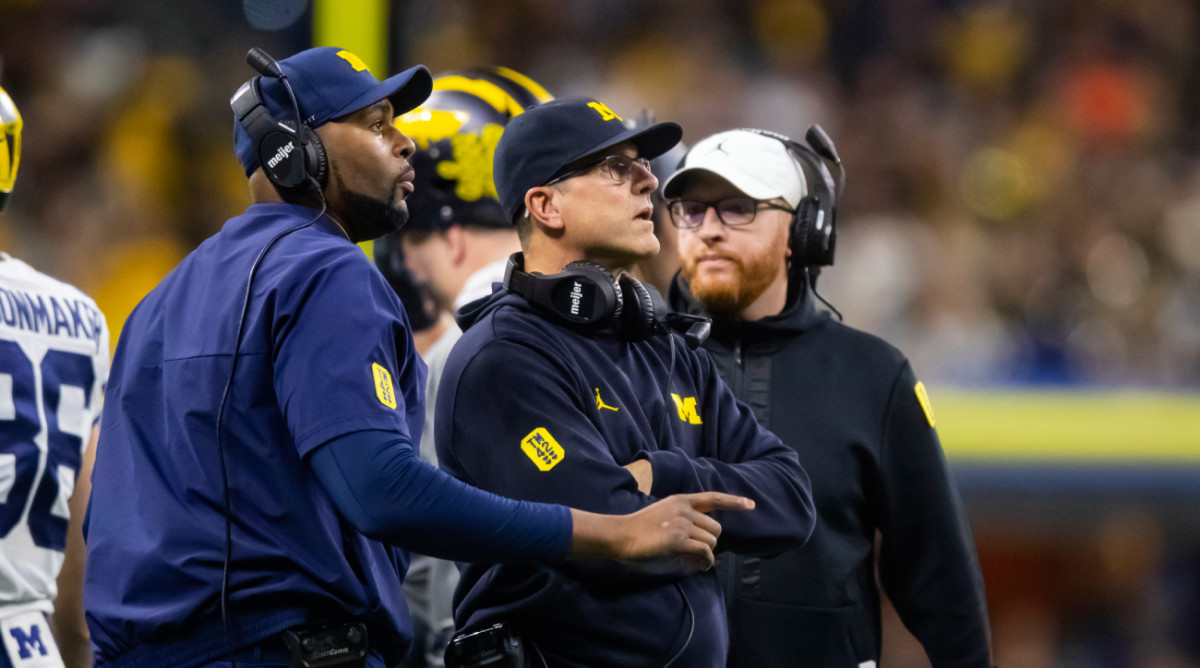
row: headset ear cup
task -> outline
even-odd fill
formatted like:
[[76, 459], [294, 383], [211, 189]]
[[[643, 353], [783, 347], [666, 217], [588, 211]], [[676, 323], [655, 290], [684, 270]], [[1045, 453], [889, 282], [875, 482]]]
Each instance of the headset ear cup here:
[[792, 254], [791, 261], [794, 266], [810, 266], [813, 260], [810, 256], [813, 245], [810, 237], [816, 217], [819, 211], [818, 203], [814, 197], [809, 196], [801, 199], [793, 219], [790, 242]]
[[836, 247], [836, 227], [832, 226], [832, 220], [830, 226], [824, 245], [821, 256], [821, 264], [827, 266], [833, 266]]
[[[563, 273], [577, 275], [596, 284], [605, 284], [609, 285], [615, 298], [611, 307], [605, 309], [607, 317], [598, 318], [597, 323], [601, 324], [609, 322], [619, 323], [624, 309], [624, 302], [620, 284], [614, 275], [602, 266], [586, 260], [580, 260], [569, 263], [563, 267]], [[597, 294], [601, 294], [598, 290]]]
[[328, 184], [328, 162], [327, 155], [319, 135], [307, 125], [303, 125], [301, 131], [302, 138], [305, 144], [305, 166], [307, 174], [315, 180], [320, 190], [324, 190]]
[[637, 280], [627, 275], [623, 275], [619, 281], [625, 305], [621, 320], [621, 330], [623, 337], [629, 340], [641, 340], [649, 337], [655, 330], [655, 302], [648, 288]]

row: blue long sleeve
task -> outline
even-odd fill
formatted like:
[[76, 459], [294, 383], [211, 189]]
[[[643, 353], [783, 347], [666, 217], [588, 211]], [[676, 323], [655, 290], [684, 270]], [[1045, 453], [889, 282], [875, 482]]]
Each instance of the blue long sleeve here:
[[569, 509], [563, 506], [511, 500], [470, 486], [420, 461], [408, 440], [394, 432], [371, 430], [352, 433], [332, 440], [317, 448], [309, 457], [309, 465], [343, 517], [366, 536], [434, 557], [459, 561], [488, 562], [529, 561], [556, 562], [567, 558], [572, 538], [572, 522]]

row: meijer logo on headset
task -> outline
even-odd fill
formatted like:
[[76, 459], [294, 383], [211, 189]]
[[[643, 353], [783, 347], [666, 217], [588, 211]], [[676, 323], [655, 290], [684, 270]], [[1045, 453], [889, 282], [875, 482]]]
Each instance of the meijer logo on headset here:
[[267, 166], [273, 168], [288, 156], [294, 149], [294, 142], [290, 141], [285, 145], [280, 147], [274, 155], [267, 162]]
[[581, 285], [578, 281], [575, 281], [570, 294], [571, 304], [570, 313], [573, 315], [579, 315], [580, 308], [583, 296]]

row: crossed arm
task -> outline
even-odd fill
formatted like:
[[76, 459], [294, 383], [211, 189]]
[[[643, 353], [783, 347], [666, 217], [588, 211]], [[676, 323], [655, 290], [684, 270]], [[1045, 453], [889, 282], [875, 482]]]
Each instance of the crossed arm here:
[[[610, 439], [591, 411], [592, 393], [563, 363], [522, 343], [500, 339], [475, 355], [439, 397], [438, 442], [441, 465], [459, 478], [506, 496], [567, 505], [602, 514], [621, 514], [636, 511], [672, 494], [717, 491], [755, 499], [755, 513], [718, 513], [724, 547], [757, 554], [774, 554], [802, 544], [811, 532], [815, 517], [808, 480], [793, 451], [756, 424], [750, 412], [738, 404], [714, 372], [702, 390], [714, 397], [705, 403], [706, 416], [702, 429], [674, 438], [665, 450], [647, 442], [645, 456], [619, 462]], [[527, 450], [531, 438], [551, 441], [552, 463], [543, 470]], [[497, 391], [495, 378], [505, 378], [505, 389]], [[660, 468], [664, 473], [662, 487], [657, 479]], [[642, 438], [654, 429], [642, 428]]]

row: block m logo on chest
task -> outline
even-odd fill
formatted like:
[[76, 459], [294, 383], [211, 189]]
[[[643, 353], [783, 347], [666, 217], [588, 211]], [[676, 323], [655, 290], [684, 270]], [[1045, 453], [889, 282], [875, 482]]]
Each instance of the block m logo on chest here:
[[679, 394], [671, 393], [671, 396], [676, 406], [679, 419], [690, 424], [703, 424], [697, 409], [697, 401], [695, 397], [681, 397]]

